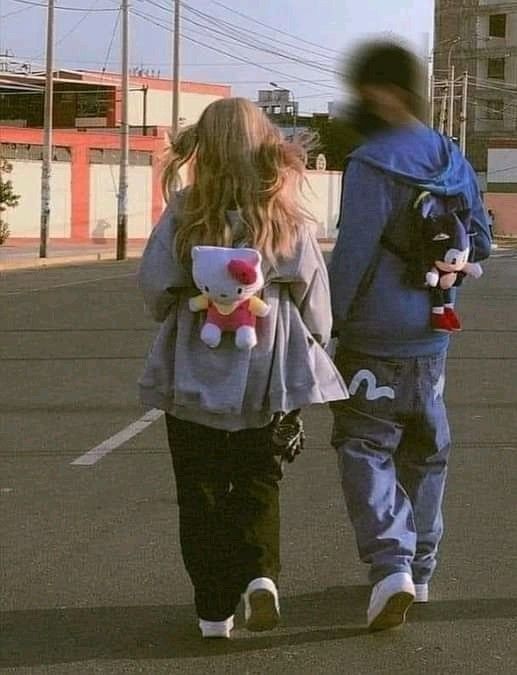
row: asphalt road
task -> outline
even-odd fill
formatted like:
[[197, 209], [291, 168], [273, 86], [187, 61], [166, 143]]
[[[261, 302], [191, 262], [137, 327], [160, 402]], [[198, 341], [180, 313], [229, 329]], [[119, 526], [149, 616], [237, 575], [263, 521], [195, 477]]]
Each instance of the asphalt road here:
[[461, 305], [466, 330], [453, 340], [447, 394], [455, 440], [445, 512], [447, 529], [439, 568], [432, 586], [432, 603], [411, 608], [408, 624], [400, 631], [370, 636], [364, 627], [368, 590], [345, 512], [333, 452], [329, 446], [330, 416], [325, 408], [315, 408], [305, 416], [310, 439], [306, 451], [288, 470], [283, 486], [283, 528], [282, 625], [277, 631], [257, 636], [238, 628], [230, 642], [203, 642], [198, 636], [190, 586], [179, 554], [175, 492], [162, 418], [91, 465], [76, 465], [72, 462], [138, 420], [144, 413], [136, 399], [136, 381], [155, 326], [145, 315], [134, 281], [135, 261], [9, 272], [0, 276], [0, 363], [1, 673], [113, 673], [330, 674], [508, 674], [517, 672], [517, 529], [516, 520], [517, 426], [517, 254], [504, 249], [487, 265], [485, 278], [467, 285]]

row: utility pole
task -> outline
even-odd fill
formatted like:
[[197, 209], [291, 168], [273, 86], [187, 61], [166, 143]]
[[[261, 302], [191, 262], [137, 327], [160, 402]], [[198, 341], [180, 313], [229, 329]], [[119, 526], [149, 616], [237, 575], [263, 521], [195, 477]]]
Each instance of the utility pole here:
[[291, 90], [292, 103], [293, 107], [293, 139], [295, 139], [297, 134], [297, 105], [294, 94]]
[[174, 138], [179, 131], [179, 114], [180, 92], [180, 0], [174, 0], [173, 33], [172, 58], [172, 77], [173, 81], [172, 112], [172, 134]]
[[53, 75], [54, 53], [54, 0], [48, 0], [47, 13], [47, 34], [46, 57], [46, 79], [44, 101], [44, 127], [43, 150], [41, 181], [41, 203], [40, 226], [40, 258], [46, 258], [48, 245], [50, 213], [51, 193], [52, 147], [53, 107]]
[[116, 260], [126, 260], [127, 243], [128, 199], [129, 140], [129, 122], [128, 118], [129, 106], [129, 0], [122, 0], [121, 6], [122, 16], [122, 88], [120, 140], [120, 158], [118, 204], [117, 225], [117, 241]]
[[435, 108], [434, 99], [435, 81], [434, 74], [430, 74], [430, 83], [429, 106], [429, 125], [433, 130], [434, 124]]
[[448, 88], [449, 84], [447, 84], [442, 97], [440, 110], [439, 123], [439, 133], [444, 135], [445, 129], [445, 123], [447, 104], [448, 92]]
[[148, 85], [144, 85], [142, 88], [143, 98], [143, 135], [146, 136], [147, 134], [147, 101], [148, 89], [149, 89]]
[[468, 80], [469, 76], [468, 71], [465, 71], [463, 78], [462, 107], [460, 121], [460, 148], [463, 155], [466, 155], [466, 144], [467, 128], [468, 106]]
[[451, 64], [450, 71], [449, 94], [449, 103], [447, 117], [448, 122], [447, 129], [447, 133], [450, 138], [454, 135], [454, 112], [455, 90], [455, 66]]

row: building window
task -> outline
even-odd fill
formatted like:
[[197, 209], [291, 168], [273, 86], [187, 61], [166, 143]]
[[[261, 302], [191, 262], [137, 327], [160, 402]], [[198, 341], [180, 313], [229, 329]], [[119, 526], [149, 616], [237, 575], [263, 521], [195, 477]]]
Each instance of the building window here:
[[486, 115], [487, 119], [492, 121], [504, 119], [504, 101], [500, 99], [494, 99], [486, 102]]
[[78, 94], [77, 101], [77, 117], [83, 118], [94, 117], [106, 117], [107, 113], [109, 100], [106, 95], [95, 92], [82, 92]]
[[[118, 165], [120, 162], [120, 152], [118, 149], [100, 148], [90, 148], [89, 155], [90, 164], [97, 164]], [[129, 157], [129, 163], [133, 166], [152, 166], [152, 152], [130, 150]]]
[[489, 16], [489, 36], [497, 38], [506, 38], [506, 24], [507, 14], [494, 14]]
[[280, 114], [281, 112], [281, 106], [279, 105], [274, 105], [272, 108], [272, 113], [275, 114]]
[[[30, 160], [41, 161], [43, 158], [43, 146], [30, 144], [0, 143], [0, 154], [7, 159], [14, 160]], [[69, 147], [57, 146], [53, 146], [53, 153], [52, 160], [58, 162], [71, 162], [71, 151]]]
[[501, 80], [505, 80], [505, 58], [488, 58], [488, 78]]

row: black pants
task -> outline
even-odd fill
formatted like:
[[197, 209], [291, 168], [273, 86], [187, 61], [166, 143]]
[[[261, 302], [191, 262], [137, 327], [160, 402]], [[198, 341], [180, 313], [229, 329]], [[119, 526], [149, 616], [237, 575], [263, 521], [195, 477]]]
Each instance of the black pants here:
[[167, 429], [176, 481], [179, 510], [180, 537], [183, 559], [195, 590], [195, 602], [198, 616], [206, 620], [219, 621], [233, 614], [243, 592], [250, 581], [257, 577], [269, 577], [276, 582], [280, 571], [279, 546], [279, 481], [282, 475], [279, 457], [274, 456], [271, 447], [271, 427], [252, 429], [231, 433], [187, 422], [166, 414]]

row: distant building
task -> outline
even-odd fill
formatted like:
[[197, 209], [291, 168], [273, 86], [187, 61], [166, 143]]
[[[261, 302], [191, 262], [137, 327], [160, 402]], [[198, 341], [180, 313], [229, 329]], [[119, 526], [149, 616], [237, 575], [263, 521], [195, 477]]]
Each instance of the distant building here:
[[[121, 74], [68, 70], [58, 70], [54, 78], [54, 128], [70, 129], [79, 128], [113, 128], [120, 125], [121, 115]], [[0, 125], [33, 128], [43, 127], [43, 112], [45, 77], [44, 73], [36, 72], [29, 66], [22, 70], [12, 67], [0, 69]], [[170, 80], [142, 74], [135, 74], [130, 77], [129, 116], [130, 126], [139, 129], [146, 127], [170, 127], [172, 116], [172, 84]], [[231, 95], [231, 87], [223, 85], [181, 81], [180, 122], [185, 125], [194, 123], [209, 103]]]
[[[52, 206], [50, 220], [50, 238], [69, 241], [113, 239], [117, 230], [118, 175], [120, 160], [121, 80], [120, 74], [65, 70], [54, 72], [54, 94], [52, 172]], [[21, 68], [11, 59], [0, 58], [0, 155], [13, 164], [13, 182], [22, 198], [19, 207], [9, 214], [12, 237], [38, 238], [38, 228], [41, 179], [41, 162], [43, 154], [43, 118], [45, 74], [31, 67]], [[142, 72], [130, 76], [129, 110], [130, 140], [128, 179], [128, 237], [133, 238], [147, 236], [164, 208], [160, 185], [162, 168], [161, 159], [165, 143], [165, 132], [172, 124], [172, 81]], [[203, 111], [211, 102], [231, 94], [230, 86], [181, 81], [180, 124], [195, 123]]]
[[259, 107], [268, 115], [299, 115], [298, 104], [293, 98], [290, 90], [284, 89], [272, 89], [268, 90], [260, 90], [258, 93], [258, 100], [255, 104]]
[[[467, 154], [478, 171], [487, 172], [487, 151], [492, 141], [516, 135], [517, 124], [517, 0], [436, 0], [435, 11], [435, 42], [434, 73], [437, 81], [446, 80], [449, 62], [455, 65], [457, 77], [461, 77], [465, 70], [470, 74], [468, 101]], [[459, 100], [456, 109], [456, 125], [459, 121]]]

